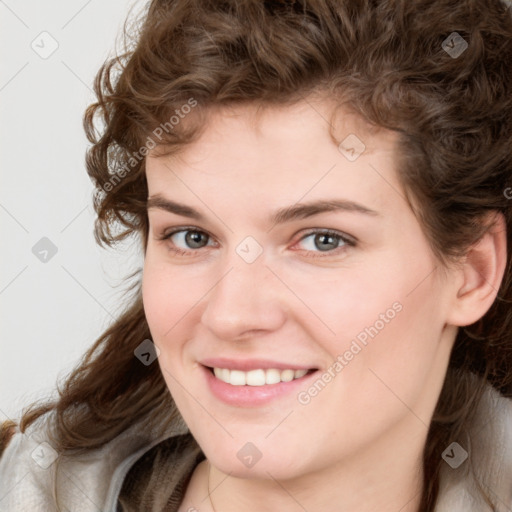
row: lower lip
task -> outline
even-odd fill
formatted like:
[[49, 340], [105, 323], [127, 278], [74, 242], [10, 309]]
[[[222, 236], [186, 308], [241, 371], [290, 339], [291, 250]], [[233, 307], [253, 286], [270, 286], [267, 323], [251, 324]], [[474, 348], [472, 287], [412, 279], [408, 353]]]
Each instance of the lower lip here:
[[316, 376], [317, 370], [292, 381], [260, 386], [251, 386], [247, 385], [239, 386], [235, 386], [227, 383], [215, 377], [209, 368], [202, 366], [203, 371], [205, 375], [207, 383], [213, 395], [222, 401], [230, 405], [241, 407], [255, 407], [267, 404], [273, 400], [291, 393], [306, 389], [307, 382]]

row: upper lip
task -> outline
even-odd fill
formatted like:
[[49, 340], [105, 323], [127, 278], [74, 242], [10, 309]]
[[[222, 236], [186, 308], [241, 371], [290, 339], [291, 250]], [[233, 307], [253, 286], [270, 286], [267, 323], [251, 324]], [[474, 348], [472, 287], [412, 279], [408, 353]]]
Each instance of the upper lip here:
[[203, 365], [212, 368], [223, 368], [233, 370], [248, 371], [258, 369], [277, 369], [282, 370], [286, 369], [301, 370], [317, 369], [309, 365], [305, 365], [274, 361], [266, 359], [247, 359], [243, 360], [239, 359], [221, 358], [207, 358], [199, 362]]

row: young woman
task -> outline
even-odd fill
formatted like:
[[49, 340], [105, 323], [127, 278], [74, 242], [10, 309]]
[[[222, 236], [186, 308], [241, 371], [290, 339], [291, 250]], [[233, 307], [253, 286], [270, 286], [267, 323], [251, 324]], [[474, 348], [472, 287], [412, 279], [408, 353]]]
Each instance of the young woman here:
[[95, 84], [98, 101], [85, 112], [85, 128], [92, 145], [87, 154], [87, 169], [96, 186], [97, 240], [110, 245], [129, 236], [138, 236], [145, 255], [143, 272], [135, 275], [124, 313], [97, 341], [63, 387], [58, 401], [33, 407], [16, 423], [2, 425], [0, 504], [1, 510], [144, 511], [260, 511], [431, 512], [506, 511], [512, 508], [512, 269], [510, 254], [512, 227], [512, 14], [501, 0], [374, 1], [153, 0], [144, 14], [133, 46], [101, 68]]

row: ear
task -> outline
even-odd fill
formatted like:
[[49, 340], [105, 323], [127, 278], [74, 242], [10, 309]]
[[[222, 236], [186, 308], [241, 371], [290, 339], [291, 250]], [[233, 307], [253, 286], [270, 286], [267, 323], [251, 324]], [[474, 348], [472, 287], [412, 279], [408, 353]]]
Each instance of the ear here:
[[506, 222], [502, 213], [493, 212], [491, 218], [491, 225], [479, 241], [470, 247], [461, 264], [459, 277], [455, 289], [454, 303], [446, 323], [458, 326], [466, 326], [475, 323], [489, 310], [495, 300], [504, 275], [507, 262], [507, 241]]

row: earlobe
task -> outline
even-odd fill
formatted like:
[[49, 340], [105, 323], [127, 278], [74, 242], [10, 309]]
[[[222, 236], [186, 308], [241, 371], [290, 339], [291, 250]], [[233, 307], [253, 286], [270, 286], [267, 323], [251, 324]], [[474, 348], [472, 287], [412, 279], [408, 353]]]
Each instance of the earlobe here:
[[504, 275], [507, 261], [507, 249], [506, 222], [502, 213], [494, 212], [492, 224], [480, 240], [469, 249], [460, 269], [462, 282], [457, 288], [453, 306], [448, 323], [459, 326], [467, 326], [479, 320], [489, 309], [495, 300]]

